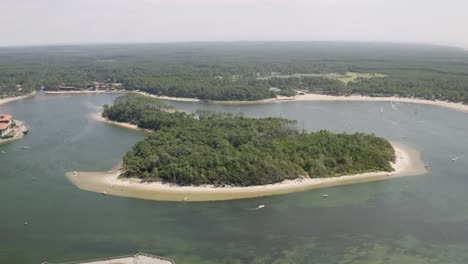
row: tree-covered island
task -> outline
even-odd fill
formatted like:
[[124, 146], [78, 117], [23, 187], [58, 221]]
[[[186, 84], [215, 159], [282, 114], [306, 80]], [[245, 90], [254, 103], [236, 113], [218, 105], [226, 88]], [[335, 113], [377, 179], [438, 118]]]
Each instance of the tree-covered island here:
[[376, 171], [393, 171], [390, 162], [395, 162], [395, 152], [391, 144], [385, 139], [361, 133], [351, 134], [336, 134], [328, 131], [306, 132], [297, 128], [296, 121], [279, 118], [247, 118], [242, 116], [208, 111], [198, 111], [195, 115], [181, 112], [174, 112], [172, 108], [156, 99], [134, 94], [118, 97], [112, 106], [104, 106], [103, 116], [113, 121], [132, 123], [142, 128], [154, 130], [147, 138], [137, 143], [123, 158], [122, 177], [136, 177], [146, 181], [160, 181], [182, 185], [201, 185], [205, 184], [243, 186], [262, 185], [280, 182], [288, 179], [330, 177]]

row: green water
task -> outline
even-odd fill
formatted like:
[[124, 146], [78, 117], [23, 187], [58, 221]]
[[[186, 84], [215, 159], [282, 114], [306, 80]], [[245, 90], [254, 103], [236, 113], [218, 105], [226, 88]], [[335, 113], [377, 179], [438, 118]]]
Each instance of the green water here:
[[[135, 253], [139, 251], [172, 257], [179, 263], [454, 263], [468, 263], [468, 157], [452, 163], [452, 157], [468, 154], [468, 114], [436, 107], [406, 104], [397, 104], [398, 111], [393, 111], [389, 103], [333, 102], [322, 103], [314, 102], [288, 103], [264, 105], [230, 106], [172, 102], [178, 108], [191, 111], [202, 108], [233, 112], [242, 112], [247, 116], [280, 116], [299, 120], [300, 126], [310, 130], [327, 129], [339, 132], [363, 131], [411, 145], [420, 150], [424, 159], [430, 163], [430, 172], [423, 176], [401, 178], [392, 180], [352, 185], [280, 196], [222, 202], [187, 203], [149, 201], [101, 195], [76, 189], [63, 175], [68, 170], [107, 170], [114, 166], [133, 144], [145, 136], [140, 133], [94, 121], [88, 114], [99, 111], [98, 107], [113, 100], [115, 95], [54, 96], [39, 95], [32, 99], [0, 106], [0, 111], [13, 113], [17, 119], [26, 121], [30, 126], [30, 133], [23, 139], [0, 147], [7, 154], [0, 154], [0, 263], [39, 263], [43, 261], [60, 262]], [[263, 210], [245, 210], [260, 204], [267, 205]], [[329, 193], [329, 198], [323, 200], [322, 193]]]

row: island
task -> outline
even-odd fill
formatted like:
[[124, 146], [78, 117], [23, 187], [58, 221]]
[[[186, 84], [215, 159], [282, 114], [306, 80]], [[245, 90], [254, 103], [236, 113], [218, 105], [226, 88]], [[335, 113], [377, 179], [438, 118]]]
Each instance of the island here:
[[321, 187], [407, 175], [416, 175], [424, 173], [424, 167], [418, 162], [419, 158], [415, 151], [389, 142], [382, 138], [361, 133], [349, 134], [338, 134], [327, 131], [308, 132], [298, 128], [296, 121], [279, 118], [248, 118], [241, 115], [208, 111], [201, 111], [191, 114], [178, 111], [156, 99], [134, 94], [129, 94], [117, 98], [112, 106], [105, 105], [102, 117], [113, 122], [127, 123], [152, 131], [145, 139], [139, 142], [124, 156], [121, 165], [106, 173], [69, 172], [66, 176], [79, 188], [102, 193], [149, 199], [189, 201], [232, 199], [276, 194]]

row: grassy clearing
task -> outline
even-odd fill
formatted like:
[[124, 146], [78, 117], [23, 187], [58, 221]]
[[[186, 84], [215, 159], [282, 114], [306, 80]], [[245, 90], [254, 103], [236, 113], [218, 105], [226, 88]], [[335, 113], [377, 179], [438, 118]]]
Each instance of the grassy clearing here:
[[350, 82], [355, 82], [359, 79], [363, 79], [380, 78], [388, 77], [387, 75], [379, 73], [363, 73], [351, 72], [348, 72], [344, 73], [318, 73], [304, 74], [298, 73], [291, 75], [294, 77], [320, 77], [334, 79], [338, 80], [346, 84]]

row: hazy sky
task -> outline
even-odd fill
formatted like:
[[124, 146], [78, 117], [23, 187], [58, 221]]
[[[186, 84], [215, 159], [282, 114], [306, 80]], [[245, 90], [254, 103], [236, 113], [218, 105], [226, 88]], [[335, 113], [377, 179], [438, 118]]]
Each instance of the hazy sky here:
[[455, 45], [468, 48], [468, 0], [0, 0], [0, 46], [15, 45], [83, 43], [138, 42], [208, 41], [258, 40], [321, 40], [419, 42]]

